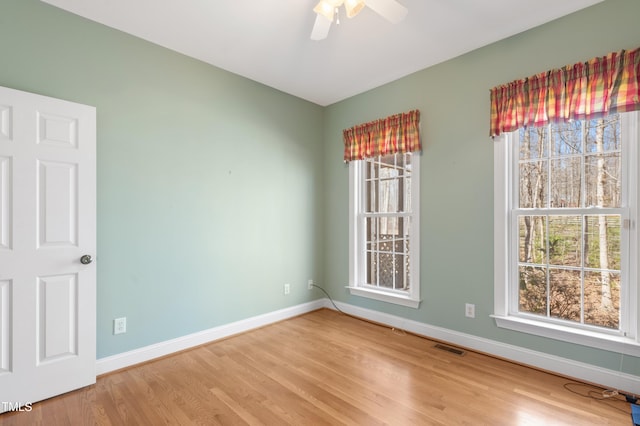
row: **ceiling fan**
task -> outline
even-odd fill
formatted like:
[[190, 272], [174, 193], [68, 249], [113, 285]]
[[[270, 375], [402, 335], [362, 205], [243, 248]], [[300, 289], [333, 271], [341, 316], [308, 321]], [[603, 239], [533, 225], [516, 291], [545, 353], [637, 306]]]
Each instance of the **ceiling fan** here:
[[311, 34], [311, 40], [320, 40], [324, 39], [328, 36], [329, 30], [335, 18], [337, 23], [339, 23], [338, 16], [339, 7], [344, 4], [346, 11], [346, 15], [349, 19], [355, 16], [366, 6], [370, 8], [377, 13], [390, 22], [395, 24], [401, 21], [407, 15], [408, 9], [395, 0], [320, 0], [313, 10], [317, 15]]

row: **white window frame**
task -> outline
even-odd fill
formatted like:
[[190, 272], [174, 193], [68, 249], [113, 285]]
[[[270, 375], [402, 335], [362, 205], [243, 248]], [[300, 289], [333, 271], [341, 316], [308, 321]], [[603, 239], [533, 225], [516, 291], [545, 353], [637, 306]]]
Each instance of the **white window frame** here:
[[417, 309], [420, 304], [420, 228], [419, 224], [420, 212], [420, 152], [413, 152], [411, 156], [411, 200], [412, 212], [406, 212], [406, 216], [410, 218], [409, 243], [410, 269], [410, 283], [408, 291], [402, 291], [377, 287], [365, 284], [366, 252], [366, 238], [364, 224], [364, 161], [358, 160], [349, 162], [349, 283], [348, 287], [350, 294], [358, 296]]
[[563, 341], [640, 357], [640, 316], [637, 311], [640, 304], [638, 288], [639, 238], [638, 222], [639, 218], [638, 213], [640, 194], [639, 174], [640, 158], [638, 146], [640, 142], [640, 112], [621, 113], [622, 153], [623, 157], [623, 180], [626, 179], [626, 192], [627, 205], [621, 206], [628, 209], [630, 219], [626, 230], [629, 255], [626, 262], [622, 264], [622, 279], [626, 279], [627, 285], [620, 294], [622, 315], [619, 331], [612, 332], [594, 327], [575, 327], [544, 320], [536, 320], [533, 315], [518, 314], [516, 304], [517, 280], [513, 278], [513, 270], [516, 266], [517, 252], [510, 248], [510, 232], [516, 232], [511, 213], [512, 201], [515, 197], [516, 186], [513, 180], [514, 157], [513, 150], [517, 150], [518, 138], [517, 131], [497, 137], [494, 143], [494, 312], [493, 316], [498, 327]]

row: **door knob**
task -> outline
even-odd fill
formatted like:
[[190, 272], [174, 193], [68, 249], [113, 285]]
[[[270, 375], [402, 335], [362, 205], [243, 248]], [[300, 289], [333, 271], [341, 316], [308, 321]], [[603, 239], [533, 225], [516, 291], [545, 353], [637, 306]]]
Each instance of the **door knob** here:
[[89, 255], [83, 255], [80, 259], [80, 261], [81, 263], [86, 265], [91, 263], [93, 260], [91, 256]]

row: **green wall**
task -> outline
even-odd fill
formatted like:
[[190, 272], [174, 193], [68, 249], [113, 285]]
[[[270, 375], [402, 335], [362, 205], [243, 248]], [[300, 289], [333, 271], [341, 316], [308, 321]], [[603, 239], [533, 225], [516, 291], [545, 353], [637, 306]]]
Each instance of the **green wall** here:
[[[1, 0], [0, 5], [0, 85], [96, 106], [98, 114], [98, 358], [104, 357], [297, 304], [324, 295], [306, 290], [306, 280], [313, 277], [338, 300], [437, 326], [617, 370], [621, 359], [615, 354], [499, 329], [489, 317], [493, 309], [493, 149], [488, 133], [490, 87], [542, 71], [640, 45], [639, 0], [611, 0], [328, 107], [323, 108], [33, 0]], [[424, 146], [421, 182], [422, 236], [421, 280], [423, 304], [416, 310], [350, 296], [344, 289], [348, 279], [348, 170], [342, 161], [342, 128], [414, 108], [421, 109]], [[111, 320], [122, 315], [128, 318], [128, 332], [113, 337]], [[640, 359], [625, 357], [622, 370], [638, 375]], [[464, 318], [465, 302], [476, 303], [476, 320]], [[292, 283], [291, 295], [282, 295], [282, 284]]]
[[[325, 110], [325, 194], [323, 214], [326, 252], [325, 277], [334, 298], [351, 304], [466, 333], [616, 370], [620, 368], [620, 355], [497, 328], [490, 316], [493, 310], [493, 147], [489, 135], [489, 90], [497, 85], [622, 49], [630, 49], [640, 46], [640, 0], [608, 0], [600, 4], [414, 74], [379, 88], [330, 106]], [[342, 163], [342, 128], [416, 108], [421, 110], [423, 153], [421, 168], [421, 294], [423, 302], [417, 310], [387, 304], [349, 295], [344, 287], [348, 280], [348, 167]], [[622, 369], [631, 374], [640, 375], [640, 358], [624, 357]], [[464, 306], [466, 302], [476, 304], [476, 318], [472, 320], [464, 317]]]
[[[322, 247], [318, 216], [322, 191], [322, 108], [243, 78], [68, 13], [35, 0], [1, 0], [0, 5], [0, 85], [95, 106], [97, 110], [98, 247], [97, 252], [97, 353], [100, 358], [308, 301], [317, 294], [307, 290], [307, 279], [321, 280]], [[127, 334], [112, 336], [112, 319], [127, 316]], [[291, 295], [283, 295], [283, 283], [291, 283]]]

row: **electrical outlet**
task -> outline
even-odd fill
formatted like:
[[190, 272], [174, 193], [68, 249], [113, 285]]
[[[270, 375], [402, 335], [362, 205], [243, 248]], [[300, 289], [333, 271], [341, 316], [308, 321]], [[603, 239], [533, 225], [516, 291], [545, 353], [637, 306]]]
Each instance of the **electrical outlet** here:
[[126, 317], [121, 317], [123, 318], [118, 318], [114, 319], [113, 324], [113, 333], [114, 335], [119, 334], [126, 333]]
[[308, 282], [308, 290], [312, 290], [314, 285], [314, 283], [312, 279], [309, 279]]
[[290, 294], [290, 285], [291, 284], [287, 283], [285, 284], [284, 285], [284, 294], [286, 295]]
[[465, 306], [465, 316], [471, 318], [475, 318], [475, 306], [474, 304], [466, 303]]

